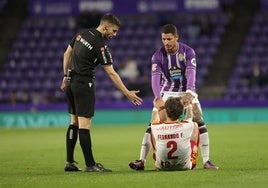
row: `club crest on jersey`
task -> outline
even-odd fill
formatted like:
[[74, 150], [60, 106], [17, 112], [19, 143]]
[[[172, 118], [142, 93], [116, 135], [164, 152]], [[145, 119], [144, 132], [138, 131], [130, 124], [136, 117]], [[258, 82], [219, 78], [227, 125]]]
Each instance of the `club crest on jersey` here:
[[152, 64], [152, 71], [155, 71], [157, 67], [157, 64]]
[[185, 56], [183, 54], [179, 53], [178, 55], [178, 59], [180, 62], [185, 61]]

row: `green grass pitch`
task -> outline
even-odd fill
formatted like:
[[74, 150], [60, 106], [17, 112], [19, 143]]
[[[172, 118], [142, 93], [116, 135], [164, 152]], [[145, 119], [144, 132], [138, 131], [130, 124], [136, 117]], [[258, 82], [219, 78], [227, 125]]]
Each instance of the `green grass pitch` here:
[[[212, 124], [207, 126], [210, 134], [210, 153], [212, 161], [217, 164], [220, 168], [219, 170], [206, 170], [202, 168], [200, 153], [199, 160], [198, 169], [192, 171], [162, 172], [155, 172], [151, 153], [146, 165], [145, 171], [133, 171], [128, 166], [129, 162], [138, 158], [140, 149], [141, 140], [147, 125], [106, 126], [94, 125], [91, 132], [92, 136], [94, 156], [97, 162], [101, 162], [104, 166], [113, 170], [113, 173], [97, 173], [75, 172], [67, 173], [63, 171], [65, 159], [65, 136], [66, 128], [48, 128], [10, 129], [0, 128], [0, 188], [21, 187], [55, 187], [59, 188], [63, 187], [116, 188], [126, 188], [188, 187], [244, 187], [252, 187], [256, 188], [268, 186], [268, 151], [267, 147], [268, 139], [267, 135], [268, 131], [268, 124], [262, 123], [254, 124]], [[79, 162], [79, 166], [84, 168], [84, 162], [79, 143], [77, 143], [75, 154], [75, 158]]]

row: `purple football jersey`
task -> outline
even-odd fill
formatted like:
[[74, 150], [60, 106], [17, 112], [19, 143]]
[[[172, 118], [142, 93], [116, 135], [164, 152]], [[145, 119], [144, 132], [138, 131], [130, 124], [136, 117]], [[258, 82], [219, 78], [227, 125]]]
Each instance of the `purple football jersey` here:
[[192, 48], [187, 45], [183, 43], [179, 42], [179, 47], [178, 51], [173, 54], [167, 53], [163, 47], [159, 49], [153, 54], [151, 64], [152, 62], [152, 80], [154, 76], [156, 77], [160, 75], [160, 83], [152, 82], [152, 87], [154, 91], [155, 97], [159, 97], [161, 95], [158, 91], [162, 92], [163, 91], [182, 92], [188, 90], [195, 92], [196, 68], [196, 57], [195, 52]]

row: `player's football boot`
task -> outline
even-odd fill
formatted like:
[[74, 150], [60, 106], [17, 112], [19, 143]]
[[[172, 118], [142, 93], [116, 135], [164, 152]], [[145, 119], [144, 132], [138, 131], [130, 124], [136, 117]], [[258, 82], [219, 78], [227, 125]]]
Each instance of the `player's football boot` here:
[[136, 170], [144, 170], [144, 162], [141, 160], [137, 160], [134, 162], [130, 162], [129, 165], [130, 168]]
[[81, 169], [77, 166], [77, 162], [75, 162], [69, 163], [71, 162], [66, 162], [65, 164], [64, 171], [82, 171], [82, 169]]
[[215, 165], [209, 160], [204, 164], [204, 168], [207, 169], [216, 169], [216, 171], [219, 167]]
[[97, 163], [93, 166], [89, 167], [87, 166], [85, 170], [85, 172], [112, 172], [112, 170], [104, 168], [102, 164], [98, 163]]

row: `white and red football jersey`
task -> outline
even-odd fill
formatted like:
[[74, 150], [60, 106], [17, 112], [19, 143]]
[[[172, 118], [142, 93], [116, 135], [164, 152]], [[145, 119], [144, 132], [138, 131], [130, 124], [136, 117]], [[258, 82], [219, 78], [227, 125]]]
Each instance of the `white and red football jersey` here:
[[191, 157], [191, 147], [190, 138], [194, 129], [194, 125], [192, 121], [182, 121], [184, 122], [166, 123], [160, 123], [154, 122], [151, 124], [152, 134], [154, 138], [153, 146], [155, 150], [155, 163], [156, 167], [162, 170], [177, 170], [190, 169], [192, 168]]

